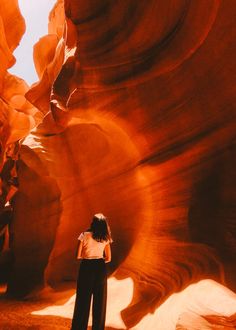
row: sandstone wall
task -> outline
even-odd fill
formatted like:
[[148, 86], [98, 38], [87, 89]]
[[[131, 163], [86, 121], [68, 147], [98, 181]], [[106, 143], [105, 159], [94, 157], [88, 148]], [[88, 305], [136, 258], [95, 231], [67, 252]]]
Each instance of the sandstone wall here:
[[[89, 226], [92, 215], [96, 212], [102, 212], [108, 216], [114, 237], [112, 266], [110, 270], [118, 278], [133, 277], [135, 288], [132, 303], [122, 314], [127, 326], [133, 326], [146, 314], [153, 311], [171, 294], [200, 279], [213, 278], [235, 290], [235, 255], [236, 249], [235, 226], [236, 174], [234, 165], [236, 154], [235, 67], [236, 5], [233, 0], [221, 1], [150, 0], [147, 6], [147, 1], [81, 1], [65, 0], [64, 4], [59, 0], [51, 15], [49, 35], [43, 37], [35, 47], [35, 62], [40, 81], [26, 94], [28, 100], [44, 114], [44, 119], [35, 132], [26, 139], [21, 149], [21, 162], [19, 166], [19, 192], [16, 202], [15, 238], [16, 269], [18, 275], [12, 278], [9, 287], [10, 291], [17, 292], [21, 284], [22, 293], [27, 293], [42, 279], [54, 287], [62, 281], [76, 279], [76, 266], [74, 256], [78, 234]], [[41, 275], [29, 287], [30, 275], [36, 271]], [[32, 246], [33, 241], [36, 248], [27, 258], [24, 252]], [[26, 229], [22, 229], [26, 222], [29, 236], [25, 241]], [[27, 210], [27, 223], [22, 209]]]

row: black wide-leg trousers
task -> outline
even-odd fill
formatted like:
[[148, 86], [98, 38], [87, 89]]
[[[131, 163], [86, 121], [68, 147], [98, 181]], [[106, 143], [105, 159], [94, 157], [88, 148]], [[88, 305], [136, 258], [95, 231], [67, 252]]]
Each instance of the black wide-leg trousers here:
[[77, 284], [77, 291], [74, 312], [71, 330], [87, 330], [91, 299], [93, 295], [92, 314], [92, 330], [104, 330], [105, 326], [106, 309], [107, 291], [107, 273], [105, 264], [104, 259], [84, 259], [81, 261]]

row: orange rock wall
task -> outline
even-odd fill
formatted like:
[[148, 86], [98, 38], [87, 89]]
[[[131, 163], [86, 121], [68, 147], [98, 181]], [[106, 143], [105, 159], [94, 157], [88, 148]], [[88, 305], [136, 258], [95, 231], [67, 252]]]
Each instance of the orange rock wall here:
[[[21, 149], [21, 162], [19, 168], [20, 187], [16, 202], [15, 233], [15, 271], [18, 275], [12, 278], [9, 287], [10, 292], [27, 293], [43, 279], [53, 287], [62, 281], [76, 279], [76, 264], [74, 256], [78, 234], [89, 226], [90, 219], [95, 212], [102, 212], [108, 216], [114, 237], [112, 266], [110, 270], [119, 278], [132, 277], [135, 283], [134, 295], [130, 306], [121, 313], [128, 327], [135, 325], [145, 314], [153, 311], [171, 294], [200, 279], [212, 278], [223, 282], [232, 289], [236, 287], [234, 262], [236, 249], [235, 224], [235, 188], [236, 175], [234, 163], [235, 157], [236, 120], [234, 83], [236, 74], [234, 41], [236, 36], [236, 5], [234, 1], [206, 0], [192, 1], [179, 0], [157, 1], [85, 1], [66, 0], [58, 2], [51, 17], [59, 17], [50, 24], [51, 34], [41, 39], [35, 47], [35, 61], [40, 80], [27, 94], [27, 99], [46, 115], [36, 133], [29, 135]], [[40, 276], [29, 286], [30, 274], [39, 272]], [[26, 219], [29, 236], [25, 239], [25, 232], [21, 229]], [[26, 255], [33, 242], [35, 247], [34, 254]], [[36, 261], [42, 257], [39, 267]], [[22, 212], [27, 209], [27, 216]], [[28, 272], [21, 275], [26, 268]]]
[[9, 145], [18, 141], [23, 138], [42, 120], [42, 116], [39, 111], [35, 108], [26, 100], [25, 95], [29, 88], [25, 82], [20, 77], [16, 77], [6, 71], [15, 64], [15, 60], [13, 53], [25, 31], [25, 23], [23, 18], [20, 13], [17, 0], [12, 0], [10, 7], [8, 1], [3, 0], [0, 4], [0, 27], [1, 31], [0, 44], [1, 63], [0, 74], [0, 105], [1, 109], [0, 114], [0, 129], [1, 157], [0, 168], [2, 168], [6, 154], [6, 149]]
[[19, 152], [22, 141], [29, 133], [34, 128], [42, 121], [43, 115], [41, 111], [36, 108], [25, 98], [25, 94], [30, 88], [23, 79], [11, 74], [7, 71], [16, 62], [13, 53], [25, 31], [25, 24], [24, 19], [20, 13], [17, 0], [9, 1], [2, 0], [0, 3], [0, 56], [1, 60], [0, 71], [0, 239], [3, 244], [0, 249], [0, 283], [3, 279], [1, 274], [6, 274], [9, 270], [9, 264], [13, 256], [13, 249], [14, 241], [13, 237], [19, 234], [10, 234], [10, 239], [8, 239], [10, 228], [7, 215], [11, 208], [9, 204], [13, 205], [13, 200], [18, 188], [18, 175], [17, 170], [19, 159]]

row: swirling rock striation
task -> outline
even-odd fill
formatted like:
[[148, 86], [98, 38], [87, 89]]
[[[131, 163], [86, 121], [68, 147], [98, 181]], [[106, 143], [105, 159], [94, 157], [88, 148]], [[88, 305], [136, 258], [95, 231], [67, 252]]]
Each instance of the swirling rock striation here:
[[[189, 1], [185, 0], [115, 1], [90, 1], [66, 0], [58, 2], [51, 17], [58, 17], [50, 24], [52, 33], [42, 38], [35, 47], [35, 61], [40, 80], [27, 94], [27, 99], [45, 114], [44, 121], [24, 143], [21, 153], [22, 166], [18, 167], [21, 182], [17, 199], [15, 233], [24, 222], [22, 208], [27, 206], [27, 223], [31, 223], [32, 238], [26, 242], [23, 235], [15, 240], [15, 249], [17, 260], [16, 271], [30, 267], [30, 272], [40, 271], [39, 277], [54, 286], [60, 281], [75, 279], [76, 268], [74, 254], [78, 233], [88, 226], [93, 213], [100, 211], [108, 215], [114, 235], [112, 270], [117, 278], [132, 277], [135, 284], [132, 302], [121, 314], [128, 327], [134, 326], [148, 313], [153, 311], [170, 295], [203, 278], [211, 278], [222, 282], [235, 290], [235, 267], [234, 262], [236, 249], [235, 190], [236, 173], [234, 163], [235, 156], [236, 122], [234, 81], [236, 72], [234, 42], [236, 35], [235, 15], [236, 5], [233, 0]], [[24, 294], [37, 284], [38, 279], [28, 288], [29, 275], [20, 282], [15, 276], [11, 279], [9, 290], [14, 293], [21, 288]], [[20, 247], [24, 246], [24, 252], [33, 243], [38, 257], [43, 256], [39, 267], [22, 257]], [[41, 244], [49, 229], [47, 245]], [[32, 183], [36, 177], [38, 185], [36, 189]], [[33, 209], [37, 204], [37, 218]]]

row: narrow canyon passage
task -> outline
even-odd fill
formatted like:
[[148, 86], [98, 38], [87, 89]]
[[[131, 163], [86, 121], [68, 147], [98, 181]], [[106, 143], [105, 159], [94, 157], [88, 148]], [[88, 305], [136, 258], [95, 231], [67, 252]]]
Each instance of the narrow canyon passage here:
[[[74, 257], [79, 233], [89, 226], [93, 214], [101, 212], [107, 216], [113, 232], [112, 261], [109, 267], [107, 329], [167, 330], [176, 329], [231, 329], [236, 327], [236, 280], [235, 276], [236, 238], [236, 166], [236, 120], [235, 75], [236, 3], [232, 0], [189, 1], [185, 0], [116, 1], [112, 0], [57, 0], [49, 16], [48, 33], [34, 45], [34, 61], [39, 80], [29, 87], [22, 78], [8, 72], [15, 60], [13, 54], [27, 27], [16, 0], [0, 0], [1, 29], [0, 106], [1, 197], [0, 212], [0, 280], [4, 289], [0, 301], [1, 310], [13, 308], [12, 321], [2, 312], [2, 327], [16, 327], [26, 329], [34, 326], [40, 329], [69, 329], [73, 310], [78, 263]], [[17, 302], [22, 305], [23, 313]]]

